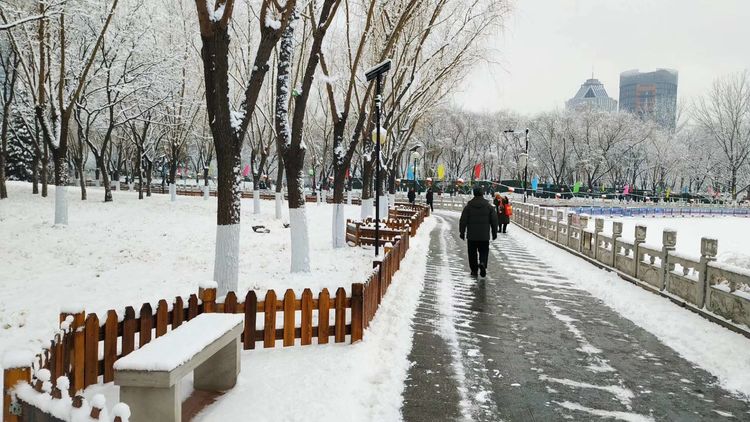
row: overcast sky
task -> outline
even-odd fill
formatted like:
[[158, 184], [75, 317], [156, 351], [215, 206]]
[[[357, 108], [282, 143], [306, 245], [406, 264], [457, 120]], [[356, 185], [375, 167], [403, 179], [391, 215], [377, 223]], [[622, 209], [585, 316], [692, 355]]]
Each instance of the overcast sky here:
[[564, 107], [564, 101], [572, 97], [584, 81], [592, 75], [603, 82], [609, 95], [617, 100], [619, 95], [619, 73], [628, 69], [652, 70], [656, 68], [672, 68], [679, 71], [678, 98], [686, 101], [706, 91], [716, 76], [750, 68], [750, 0], [514, 0], [514, 9], [503, 30], [493, 37], [495, 50], [490, 56], [491, 64], [482, 65], [467, 78], [462, 91], [453, 97], [458, 105], [477, 111], [511, 109], [524, 113], [533, 113]]

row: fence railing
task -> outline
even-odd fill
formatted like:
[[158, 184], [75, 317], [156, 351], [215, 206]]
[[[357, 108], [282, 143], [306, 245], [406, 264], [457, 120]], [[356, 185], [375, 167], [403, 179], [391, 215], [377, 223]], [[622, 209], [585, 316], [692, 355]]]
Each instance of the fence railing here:
[[534, 204], [516, 204], [513, 222], [551, 242], [565, 247], [569, 250], [630, 277], [642, 286], [681, 302], [685, 305], [721, 318], [715, 320], [727, 322], [747, 336], [750, 332], [750, 270], [716, 262], [718, 243], [717, 239], [701, 238], [700, 255], [689, 255], [676, 252], [677, 233], [672, 230], [663, 230], [661, 245], [646, 244], [647, 227], [643, 225], [635, 226], [634, 241], [623, 239], [622, 222], [612, 222], [612, 234], [604, 234], [604, 218], [596, 218], [594, 230], [588, 228], [589, 215], [560, 210], [542, 207]]
[[[114, 362], [203, 313], [227, 313], [244, 314], [244, 326], [241, 338], [244, 349], [302, 346], [316, 344], [356, 342], [362, 339], [409, 248], [411, 225], [397, 226], [397, 222], [390, 222], [394, 229], [387, 229], [396, 233], [384, 247], [384, 253], [373, 262], [373, 269], [364, 283], [352, 283], [350, 296], [342, 286], [332, 293], [324, 289], [314, 295], [310, 289], [304, 289], [299, 296], [290, 288], [281, 295], [269, 289], [261, 299], [252, 289], [240, 298], [235, 292], [230, 292], [218, 303], [215, 286], [205, 285], [195, 294], [170, 300], [161, 299], [154, 308], [150, 302], [137, 307], [129, 306], [122, 311], [110, 310], [102, 315], [81, 311], [60, 313], [60, 328], [48, 345], [28, 364], [17, 364], [4, 368], [4, 421], [11, 422], [19, 420], [10, 412], [11, 402], [10, 392], [19, 382], [26, 381], [39, 393], [51, 392], [58, 388], [58, 382], [63, 378], [67, 395], [74, 396], [90, 385], [114, 381]], [[398, 210], [410, 213], [408, 221], [418, 227], [430, 213], [427, 207], [414, 206]], [[38, 378], [40, 372], [48, 371], [49, 377]], [[45, 382], [51, 383], [49, 388], [44, 387]]]

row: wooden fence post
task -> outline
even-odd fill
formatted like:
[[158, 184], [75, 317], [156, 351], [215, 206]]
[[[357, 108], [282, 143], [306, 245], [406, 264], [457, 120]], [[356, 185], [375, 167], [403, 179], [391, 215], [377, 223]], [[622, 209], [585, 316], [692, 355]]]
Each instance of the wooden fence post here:
[[203, 303], [203, 313], [210, 313], [215, 312], [216, 298], [217, 288], [213, 287], [206, 288], [200, 287], [198, 296]]
[[363, 316], [364, 294], [364, 287], [362, 283], [353, 283], [352, 286], [351, 313], [351, 342], [354, 343], [363, 339]]
[[4, 368], [3, 395], [3, 421], [8, 422], [19, 422], [21, 418], [11, 413], [11, 401], [10, 390], [15, 387], [17, 383], [25, 381], [26, 383], [31, 381], [31, 367], [20, 367], [16, 368]]

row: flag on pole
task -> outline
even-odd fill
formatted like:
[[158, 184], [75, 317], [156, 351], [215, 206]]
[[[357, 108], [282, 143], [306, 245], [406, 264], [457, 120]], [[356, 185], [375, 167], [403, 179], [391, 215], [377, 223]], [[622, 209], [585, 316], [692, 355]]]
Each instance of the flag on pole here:
[[409, 165], [407, 169], [407, 179], [409, 179], [413, 180], [414, 178], [413, 166]]
[[437, 169], [437, 173], [438, 177], [440, 180], [444, 180], [445, 172], [445, 168], [443, 164], [440, 164]]
[[532, 180], [531, 183], [531, 187], [533, 191], [536, 191], [538, 188], [539, 181], [538, 177], [535, 176]]
[[474, 179], [477, 180], [481, 177], [481, 164], [476, 164], [474, 167]]
[[710, 196], [714, 196], [714, 190], [712, 186], [709, 186], [708, 189], [708, 195]]
[[345, 178], [348, 179], [350, 178], [350, 169], [348, 168], [347, 167], [346, 172]]
[[628, 195], [630, 191], [630, 186], [627, 184], [626, 184], [623, 189], [623, 195]]
[[242, 173], [243, 177], [247, 177], [249, 175], [250, 171], [250, 167], [247, 163], [246, 166], [244, 168]]
[[666, 199], [669, 199], [671, 194], [671, 188], [667, 188], [666, 191]]

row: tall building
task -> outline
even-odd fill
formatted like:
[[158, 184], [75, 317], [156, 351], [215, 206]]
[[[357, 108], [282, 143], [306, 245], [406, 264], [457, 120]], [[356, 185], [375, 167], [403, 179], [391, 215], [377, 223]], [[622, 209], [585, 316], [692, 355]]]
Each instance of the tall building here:
[[606, 111], [610, 112], [617, 111], [617, 101], [608, 96], [603, 84], [597, 79], [592, 78], [585, 81], [581, 86], [575, 96], [566, 102], [566, 108], [569, 110], [580, 110], [584, 108], [590, 108], [602, 111]]
[[620, 91], [619, 98], [621, 111], [626, 111], [636, 114], [642, 118], [654, 121], [664, 128], [674, 129], [676, 122], [678, 75], [677, 70], [665, 69], [657, 69], [656, 71], [643, 73], [636, 70], [627, 71], [620, 74]]

